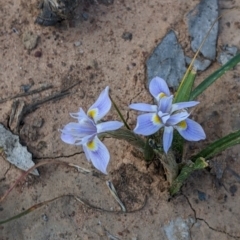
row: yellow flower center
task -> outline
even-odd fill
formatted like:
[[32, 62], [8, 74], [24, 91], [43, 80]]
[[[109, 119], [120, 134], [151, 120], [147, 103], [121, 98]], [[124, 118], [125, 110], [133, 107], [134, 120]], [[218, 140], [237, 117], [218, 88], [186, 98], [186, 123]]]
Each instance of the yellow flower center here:
[[186, 129], [187, 127], [186, 121], [181, 121], [181, 122], [177, 124], [177, 125], [183, 129]]
[[91, 141], [87, 143], [87, 147], [91, 150], [93, 150], [97, 147], [96, 146], [94, 141]]
[[157, 114], [154, 114], [152, 121], [153, 119], [153, 123], [158, 124], [162, 123], [161, 122], [161, 120]]
[[90, 118], [94, 119], [97, 113], [97, 110], [96, 109], [93, 109], [89, 110], [87, 114]]
[[165, 93], [161, 92], [158, 96], [159, 96], [159, 100], [160, 99], [166, 96]]

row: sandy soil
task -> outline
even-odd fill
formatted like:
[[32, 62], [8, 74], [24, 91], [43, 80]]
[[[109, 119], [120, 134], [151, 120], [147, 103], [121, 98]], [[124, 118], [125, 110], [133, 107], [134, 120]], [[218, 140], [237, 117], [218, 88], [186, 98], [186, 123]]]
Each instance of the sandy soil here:
[[[0, 67], [1, 111], [0, 122], [8, 127], [13, 102], [18, 99], [29, 105], [68, 90], [68, 94], [63, 97], [40, 104], [38, 108], [24, 116], [19, 129], [12, 126], [12, 130], [20, 136], [22, 142], [32, 152], [35, 162], [54, 159], [74, 163], [92, 171], [88, 174], [83, 174], [75, 169], [61, 165], [48, 165], [39, 168], [40, 177], [30, 176], [15, 188], [0, 207], [0, 218], [5, 219], [15, 215], [35, 204], [66, 194], [73, 194], [99, 208], [116, 212], [111, 213], [87, 207], [70, 197], [63, 197], [19, 219], [0, 226], [0, 239], [32, 239], [36, 240], [49, 239], [127, 239], [131, 240], [162, 239], [216, 239], [223, 240], [240, 238], [240, 193], [238, 189], [240, 182], [240, 155], [239, 147], [232, 148], [211, 161], [212, 168], [193, 174], [178, 196], [170, 200], [167, 190], [167, 184], [162, 172], [152, 166], [148, 168], [134, 149], [123, 141], [106, 139], [105, 142], [111, 154], [111, 161], [108, 168], [109, 176], [104, 176], [96, 173], [85, 157], [80, 148], [64, 144], [60, 139], [59, 129], [71, 120], [68, 112], [75, 112], [82, 106], [86, 111], [106, 85], [110, 87], [112, 95], [131, 126], [134, 126], [136, 115], [127, 108], [128, 104], [134, 101], [147, 101], [151, 100], [145, 85], [146, 81], [145, 61], [170, 28], [174, 30], [186, 53], [191, 53], [184, 15], [200, 1], [151, 0], [147, 1], [133, 0], [119, 0], [108, 6], [97, 4], [93, 5], [83, 0], [73, 22], [64, 22], [54, 27], [42, 27], [33, 23], [39, 12], [36, 0], [22, 1], [0, 0], [0, 28], [1, 55]], [[192, 144], [187, 147], [192, 153], [200, 147], [232, 131], [240, 128], [240, 66], [225, 75], [200, 97], [201, 103], [192, 115], [203, 125], [208, 138], [203, 144]], [[220, 13], [225, 13], [220, 22], [218, 45], [218, 53], [224, 44], [234, 45], [240, 48], [239, 1], [222, 1], [220, 3]], [[0, 195], [2, 195], [22, 172], [9, 164], [2, 156], [0, 162]], [[106, 186], [107, 179], [112, 181], [129, 213], [115, 213], [121, 210]], [[36, 48], [30, 51], [24, 48], [22, 37], [27, 31], [39, 37]], [[219, 67], [219, 63], [213, 63], [209, 69], [198, 76], [197, 83]], [[38, 93], [12, 98], [30, 87], [29, 91], [41, 89]], [[126, 40], [121, 36], [126, 32], [132, 33], [132, 40]], [[170, 237], [167, 228], [172, 226], [176, 238]], [[117, 113], [113, 110], [107, 117], [117, 119]], [[83, 12], [89, 13], [87, 21], [82, 16]], [[181, 222], [177, 227], [173, 227], [177, 220]]]

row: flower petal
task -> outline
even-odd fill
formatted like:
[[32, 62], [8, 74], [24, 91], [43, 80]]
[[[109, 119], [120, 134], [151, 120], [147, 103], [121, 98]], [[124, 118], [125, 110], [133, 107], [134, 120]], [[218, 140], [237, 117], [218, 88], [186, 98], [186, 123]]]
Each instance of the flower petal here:
[[172, 112], [182, 109], [192, 107], [197, 105], [198, 104], [200, 103], [197, 101], [190, 101], [188, 102], [184, 102], [176, 103], [172, 105], [172, 109], [171, 112]]
[[97, 136], [95, 136], [95, 138], [91, 141], [84, 145], [83, 144], [83, 149], [85, 153], [88, 160], [90, 159], [95, 168], [96, 168], [100, 171], [105, 174], [107, 174], [107, 166], [109, 162], [110, 158], [110, 155], [108, 150], [104, 144], [99, 140]]
[[158, 101], [163, 97], [166, 96], [170, 96], [170, 92], [166, 82], [165, 80], [159, 77], [156, 77], [152, 79], [149, 85], [149, 90], [152, 96]]
[[84, 145], [88, 143], [88, 142], [93, 140], [95, 136], [97, 136], [96, 132], [95, 134], [89, 135], [86, 136], [82, 138], [81, 145]]
[[182, 112], [176, 113], [171, 115], [169, 119], [167, 121], [167, 123], [166, 121], [167, 126], [173, 126], [184, 120], [189, 117], [190, 114], [186, 111], [184, 111]]
[[81, 109], [80, 107], [79, 112], [75, 113], [70, 113], [70, 116], [79, 120], [83, 119], [87, 119], [85, 118], [89, 119], [89, 118], [86, 114], [82, 108]]
[[162, 98], [161, 100], [160, 98], [158, 109], [160, 111], [163, 113], [170, 113], [172, 107], [173, 95], [170, 95], [172, 96]]
[[179, 133], [182, 137], [189, 141], [197, 141], [205, 139], [206, 137], [205, 133], [201, 125], [196, 122], [192, 120], [187, 118], [182, 122], [181, 122], [177, 125], [175, 127]]
[[109, 87], [106, 87], [105, 90], [102, 91], [100, 95], [96, 101], [89, 109], [87, 113], [88, 116], [92, 118], [95, 122], [95, 123], [105, 116], [107, 114], [111, 107], [111, 101], [109, 97]]
[[163, 140], [163, 148], [165, 153], [167, 153], [169, 149], [171, 146], [173, 138], [173, 127], [169, 126], [171, 127], [164, 127]]
[[130, 103], [129, 108], [140, 111], [147, 112], [156, 112], [157, 110], [157, 105], [154, 105], [142, 103], [134, 103], [136, 104], [131, 104]]
[[162, 123], [165, 125], [169, 118], [170, 118], [170, 114], [168, 113], [163, 113], [160, 111], [159, 110], [158, 115], [161, 119]]
[[78, 123], [69, 123], [63, 127], [62, 132], [74, 135], [74, 136], [83, 137], [89, 135], [91, 135], [97, 133], [97, 129], [95, 124], [90, 120], [85, 120]]
[[106, 131], [111, 131], [121, 128], [124, 124], [122, 122], [118, 121], [106, 121], [108, 122], [104, 122], [97, 124], [97, 133], [108, 132]]
[[69, 123], [66, 125], [64, 127], [61, 131], [61, 140], [69, 144], [81, 145], [82, 143], [82, 139], [88, 136], [89, 137], [93, 136], [97, 134], [97, 129], [95, 124], [88, 116], [87, 118], [81, 119], [79, 119], [79, 123], [75, 123], [73, 122]]
[[137, 120], [137, 124], [134, 130], [133, 131], [138, 134], [140, 134], [146, 136], [150, 135], [158, 131], [163, 125], [160, 119], [157, 114], [151, 113], [146, 113], [148, 114], [143, 114], [139, 116], [138, 116]]
[[[75, 137], [70, 134], [64, 133], [62, 131], [61, 136], [61, 140], [66, 143], [69, 144], [75, 144], [76, 140], [77, 141]], [[81, 141], [81, 140], [82, 139], [78, 140]]]

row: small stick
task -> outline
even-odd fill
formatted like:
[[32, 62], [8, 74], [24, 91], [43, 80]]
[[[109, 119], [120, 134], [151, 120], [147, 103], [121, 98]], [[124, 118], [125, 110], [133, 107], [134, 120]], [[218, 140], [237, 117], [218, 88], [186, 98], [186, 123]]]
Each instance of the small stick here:
[[117, 201], [121, 208], [123, 212], [126, 212], [126, 209], [124, 205], [118, 196], [118, 195], [114, 186], [112, 182], [110, 181], [106, 181], [106, 183], [111, 193], [116, 201]]

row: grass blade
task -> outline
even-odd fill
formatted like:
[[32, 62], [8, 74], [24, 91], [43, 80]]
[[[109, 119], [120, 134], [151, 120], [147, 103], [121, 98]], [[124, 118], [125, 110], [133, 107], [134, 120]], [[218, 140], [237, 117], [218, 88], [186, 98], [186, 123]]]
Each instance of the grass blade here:
[[195, 161], [197, 158], [202, 157], [206, 159], [208, 159], [219, 153], [220, 153], [226, 149], [235, 145], [240, 144], [240, 130], [237, 131], [232, 133], [231, 133], [220, 139], [216, 141], [209, 145], [195, 156], [191, 157], [192, 161]]
[[216, 71], [209, 76], [193, 90], [190, 97], [190, 100], [194, 100], [195, 99], [205, 90], [218, 79], [229, 70], [233, 68], [235, 66], [240, 62], [240, 53], [239, 53], [224, 65]]
[[196, 73], [195, 69], [190, 69], [192, 70], [187, 70], [187, 74], [185, 78], [182, 81], [180, 85], [174, 98], [174, 103], [181, 102], [189, 101], [189, 100], [191, 93], [193, 84], [195, 80], [196, 74]]

